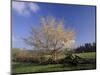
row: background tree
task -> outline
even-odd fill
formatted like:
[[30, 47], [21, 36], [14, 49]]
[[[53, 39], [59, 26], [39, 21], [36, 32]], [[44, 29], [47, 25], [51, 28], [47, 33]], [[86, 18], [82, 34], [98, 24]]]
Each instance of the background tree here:
[[54, 61], [55, 63], [57, 59], [57, 53], [59, 53], [59, 51], [64, 49], [67, 48], [71, 48], [74, 42], [73, 43], [74, 37], [74, 31], [70, 29], [66, 29], [64, 28], [64, 24], [62, 20], [56, 21], [57, 20], [53, 17], [46, 18], [42, 17], [40, 23], [40, 28], [38, 29], [34, 29], [36, 28], [32, 27], [31, 30], [30, 36], [24, 39], [25, 43], [29, 45], [37, 50], [42, 50], [46, 51], [44, 50], [49, 50], [51, 54]]
[[86, 52], [96, 52], [96, 43], [94, 42], [92, 43], [86, 43], [81, 46], [77, 47], [75, 50], [75, 52], [79, 53]]

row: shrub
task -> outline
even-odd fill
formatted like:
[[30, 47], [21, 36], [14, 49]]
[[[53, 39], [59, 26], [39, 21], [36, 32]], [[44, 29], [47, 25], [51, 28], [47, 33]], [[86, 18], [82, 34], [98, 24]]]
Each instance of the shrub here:
[[66, 54], [65, 58], [63, 59], [63, 63], [64, 67], [66, 64], [73, 65], [78, 65], [79, 63], [78, 56], [74, 55], [70, 53], [69, 53], [67, 54]]

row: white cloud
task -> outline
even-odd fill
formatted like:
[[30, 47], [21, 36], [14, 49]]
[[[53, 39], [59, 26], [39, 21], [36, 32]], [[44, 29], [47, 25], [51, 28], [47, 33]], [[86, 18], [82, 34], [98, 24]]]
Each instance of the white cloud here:
[[12, 40], [13, 42], [17, 42], [22, 41], [20, 36], [18, 36], [12, 35]]
[[26, 4], [23, 2], [13, 2], [12, 4], [12, 8], [19, 14], [22, 15], [28, 15], [29, 13], [29, 12], [26, 8]]
[[16, 39], [13, 35], [12, 37], [12, 41], [16, 41]]
[[40, 9], [39, 6], [35, 3], [29, 3], [29, 7], [32, 12], [36, 12]]
[[25, 15], [31, 15], [31, 12], [35, 13], [40, 9], [38, 5], [36, 3], [32, 3], [20, 2], [14, 2], [13, 0], [12, 5], [13, 10], [15, 10], [18, 14], [23, 15], [27, 16]]

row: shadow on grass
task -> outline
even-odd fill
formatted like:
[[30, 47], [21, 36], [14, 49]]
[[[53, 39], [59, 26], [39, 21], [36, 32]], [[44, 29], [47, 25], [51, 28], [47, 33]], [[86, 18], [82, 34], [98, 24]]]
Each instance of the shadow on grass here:
[[15, 75], [18, 74], [22, 74], [35, 73], [44, 73], [47, 72], [45, 73], [50, 72], [54, 72], [65, 71], [69, 71], [82, 70], [87, 70], [96, 69], [96, 68], [95, 64], [80, 64], [76, 66], [68, 65], [64, 66], [61, 64], [52, 64], [44, 65], [36, 64], [32, 64], [30, 65], [25, 65], [27, 66], [23, 65], [25, 66], [20, 65], [20, 67], [17, 67], [13, 69], [13, 73], [11, 74]]

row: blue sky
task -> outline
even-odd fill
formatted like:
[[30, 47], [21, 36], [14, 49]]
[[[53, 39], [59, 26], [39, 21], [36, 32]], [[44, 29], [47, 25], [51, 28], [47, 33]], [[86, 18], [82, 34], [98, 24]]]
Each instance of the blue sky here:
[[50, 16], [50, 15], [54, 16], [57, 20], [62, 19], [64, 20], [64, 24], [66, 30], [66, 28], [70, 28], [74, 29], [75, 33], [76, 33], [75, 38], [75, 45], [78, 46], [79, 46], [85, 43], [91, 42], [95, 42], [95, 23], [96, 25], [95, 21], [96, 7], [94, 6], [87, 6], [79, 5], [63, 4], [46, 3], [32, 2], [19, 2], [13, 1], [12, 4], [12, 47], [21, 48], [27, 48], [28, 46], [24, 43], [22, 39], [23, 37], [27, 37], [29, 34], [31, 26], [32, 26], [38, 29], [39, 25], [39, 21], [41, 16]]

